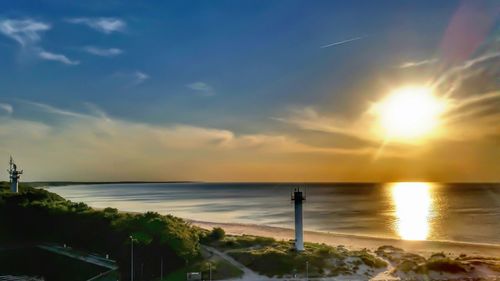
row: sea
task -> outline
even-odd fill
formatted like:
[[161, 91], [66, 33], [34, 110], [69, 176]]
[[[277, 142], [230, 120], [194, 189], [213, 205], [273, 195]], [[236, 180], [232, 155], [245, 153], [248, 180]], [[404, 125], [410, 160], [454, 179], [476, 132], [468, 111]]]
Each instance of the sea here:
[[296, 189], [302, 190], [306, 198], [303, 204], [305, 230], [375, 237], [394, 238], [409, 240], [425, 240], [456, 241], [500, 245], [500, 183], [470, 184], [452, 184], [417, 182], [400, 182], [379, 184], [355, 183], [158, 183], [90, 184], [46, 187], [47, 189], [75, 202], [83, 202], [95, 208], [115, 207], [121, 211], [138, 212], [154, 211], [163, 214], [170, 214], [190, 220], [213, 222], [253, 224], [290, 228], [294, 227], [294, 205], [290, 194]]

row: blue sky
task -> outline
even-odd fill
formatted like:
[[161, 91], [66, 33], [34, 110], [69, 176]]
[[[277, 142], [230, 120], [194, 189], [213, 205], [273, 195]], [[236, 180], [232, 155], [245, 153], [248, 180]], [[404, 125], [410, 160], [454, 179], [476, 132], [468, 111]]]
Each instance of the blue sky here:
[[[434, 68], [401, 68], [405, 63], [424, 62], [440, 59], [441, 46], [451, 20], [463, 3], [455, 1], [272, 1], [1, 1], [0, 6], [0, 84], [0, 103], [13, 109], [4, 111], [3, 122], [22, 121], [36, 121], [57, 131], [62, 131], [61, 125], [66, 119], [47, 112], [47, 108], [92, 116], [105, 116], [110, 119], [137, 125], [165, 128], [183, 126], [229, 131], [235, 138], [254, 135], [290, 138], [305, 145], [350, 148], [360, 141], [341, 134], [332, 136], [316, 131], [304, 132], [304, 128], [283, 121], [298, 111], [313, 107], [314, 114], [346, 120], [356, 119], [372, 101], [380, 99], [392, 84], [420, 83], [436, 73]], [[495, 37], [498, 18], [498, 5], [493, 1], [479, 2], [479, 11], [489, 20], [487, 36], [481, 39], [484, 45]], [[462, 63], [485, 54], [477, 50], [458, 63]], [[19, 148], [6, 146], [2, 153], [21, 153]], [[200, 178], [220, 179], [215, 176], [205, 176], [205, 169], [201, 167]], [[322, 48], [326, 45], [353, 39], [345, 43]], [[144, 178], [152, 175], [137, 174], [136, 178]], [[185, 155], [175, 150], [180, 160]], [[257, 174], [247, 179], [260, 179]], [[242, 168], [245, 175], [253, 173]], [[47, 140], [47, 144], [53, 145], [54, 140]], [[276, 158], [291, 156], [286, 153]], [[496, 47], [487, 46], [488, 52]], [[160, 175], [151, 177], [166, 179]]]

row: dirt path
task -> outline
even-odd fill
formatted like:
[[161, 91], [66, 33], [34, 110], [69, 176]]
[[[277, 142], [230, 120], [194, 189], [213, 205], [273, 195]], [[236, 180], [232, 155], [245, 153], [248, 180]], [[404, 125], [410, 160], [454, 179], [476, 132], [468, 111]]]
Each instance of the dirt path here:
[[233, 280], [248, 280], [246, 281], [255, 280], [269, 280], [269, 278], [260, 275], [247, 268], [247, 267], [237, 261], [230, 256], [212, 247], [206, 246], [203, 245], [202, 247], [209, 252], [220, 257], [239, 269], [243, 271], [244, 275], [240, 278], [236, 279]]

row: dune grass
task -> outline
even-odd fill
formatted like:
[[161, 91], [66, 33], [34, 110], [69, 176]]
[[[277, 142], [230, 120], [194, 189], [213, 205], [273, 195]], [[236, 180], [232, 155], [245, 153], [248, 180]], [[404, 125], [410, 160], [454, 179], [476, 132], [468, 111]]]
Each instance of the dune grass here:
[[[257, 273], [271, 277], [305, 276], [307, 262], [309, 277], [320, 277], [344, 275], [357, 274], [355, 273], [368, 275], [377, 269], [385, 267], [387, 264], [382, 260], [378, 258], [367, 250], [355, 251], [349, 251], [342, 246], [332, 247], [324, 244], [310, 243], [305, 243], [305, 251], [299, 253], [293, 249], [293, 243], [289, 241], [277, 241], [272, 238], [245, 235], [241, 236], [227, 236], [220, 240], [211, 242], [210, 245], [220, 250], [225, 252], [244, 265]], [[364, 272], [359, 272], [363, 264], [368, 269]]]

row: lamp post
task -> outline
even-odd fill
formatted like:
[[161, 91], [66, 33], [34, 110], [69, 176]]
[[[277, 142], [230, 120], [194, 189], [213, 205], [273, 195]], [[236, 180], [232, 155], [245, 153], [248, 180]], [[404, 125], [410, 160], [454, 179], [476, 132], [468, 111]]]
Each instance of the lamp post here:
[[209, 263], [209, 280], [211, 281], [212, 279], [212, 274], [211, 263]]
[[161, 256], [160, 263], [160, 280], [163, 280], [163, 256]]
[[134, 240], [133, 236], [129, 236], [129, 237], [131, 241], [131, 281], [135, 280], [134, 279], [134, 267], [133, 250], [133, 244]]
[[308, 275], [309, 268], [309, 264], [307, 260], [306, 262], [306, 281], [309, 281], [309, 273]]

